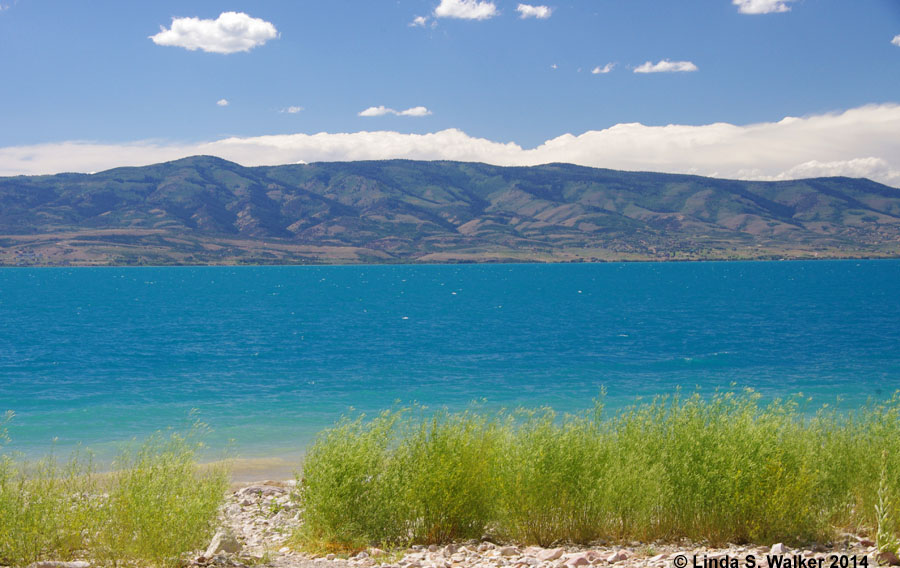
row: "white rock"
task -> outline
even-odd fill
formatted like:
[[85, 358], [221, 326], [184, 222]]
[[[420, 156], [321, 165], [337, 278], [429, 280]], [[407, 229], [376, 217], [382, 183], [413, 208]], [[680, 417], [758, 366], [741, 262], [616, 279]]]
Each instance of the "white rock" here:
[[565, 565], [578, 567], [581, 566], [586, 566], [590, 564], [590, 561], [585, 554], [575, 554], [566, 558]]
[[563, 554], [563, 548], [555, 548], [553, 549], [549, 549], [543, 550], [536, 555], [537, 559], [544, 562], [547, 562], [559, 559]]
[[335, 555], [332, 553], [330, 553], [326, 555], [325, 559], [329, 561], [333, 561], [335, 559]]
[[770, 550], [770, 554], [775, 555], [783, 555], [785, 552], [785, 547], [783, 543], [777, 543], [772, 546]]
[[659, 562], [664, 560], [668, 558], [668, 554], [662, 553], [654, 556], [649, 559], [648, 562], [653, 563]]
[[628, 554], [623, 550], [619, 550], [610, 555], [605, 560], [610, 563], [615, 563], [626, 560], [628, 558]]
[[507, 546], [499, 549], [498, 551], [500, 556], [503, 556], [507, 557], [512, 556], [519, 554], [518, 548], [511, 546]]
[[242, 549], [242, 545], [233, 534], [220, 531], [215, 534], [204, 554], [205, 557], [210, 558], [220, 553], [231, 554], [238, 554]]

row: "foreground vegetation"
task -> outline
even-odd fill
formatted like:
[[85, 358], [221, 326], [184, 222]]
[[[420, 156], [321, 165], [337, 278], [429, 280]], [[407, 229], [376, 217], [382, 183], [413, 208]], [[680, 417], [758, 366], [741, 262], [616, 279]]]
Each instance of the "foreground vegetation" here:
[[[135, 564], [161, 566], [177, 565], [181, 555], [206, 544], [212, 535], [218, 507], [222, 503], [230, 475], [224, 467], [198, 468], [194, 457], [199, 444], [192, 433], [187, 434], [156, 435], [120, 455], [110, 473], [98, 474], [87, 456], [76, 455], [62, 464], [52, 456], [32, 463], [0, 454], [0, 565], [24, 566], [34, 561], [84, 559], [103, 565]], [[0, 420], [0, 446], [4, 440], [3, 420]]]
[[347, 419], [321, 434], [307, 454], [299, 486], [305, 520], [295, 536], [302, 545], [317, 550], [349, 550], [377, 544], [439, 543], [491, 534], [494, 538], [541, 545], [564, 541], [584, 544], [598, 539], [651, 541], [684, 538], [715, 543], [830, 541], [838, 531], [857, 531], [878, 536], [879, 546], [895, 547], [900, 496], [900, 397], [848, 413], [827, 406], [811, 414], [800, 397], [763, 404], [758, 394], [747, 392], [663, 397], [605, 418], [601, 402], [585, 414], [559, 416], [549, 409], [492, 414], [476, 411], [428, 414], [421, 409], [390, 410], [374, 418]]
[[[826, 543], [843, 531], [870, 535], [882, 549], [897, 551], [900, 526], [900, 396], [847, 413], [827, 406], [811, 413], [801, 397], [763, 403], [758, 393], [747, 392], [664, 397], [606, 416], [600, 401], [587, 413], [559, 416], [548, 408], [492, 413], [476, 410], [454, 413], [413, 408], [388, 411], [373, 418], [346, 419], [322, 433], [308, 451], [297, 492], [304, 519], [295, 532], [296, 542], [313, 551], [351, 551], [368, 547], [444, 543], [489, 535], [494, 540], [546, 546], [561, 542], [692, 540], [717, 545], [728, 543]], [[157, 435], [121, 454], [110, 473], [98, 474], [89, 458], [78, 454], [62, 463], [51, 457], [31, 463], [0, 452], [0, 565], [24, 566], [39, 560], [85, 559], [102, 566], [133, 565], [174, 566], [210, 541], [230, 476], [224, 466], [198, 467], [196, 433]], [[0, 447], [4, 422], [0, 417]]]

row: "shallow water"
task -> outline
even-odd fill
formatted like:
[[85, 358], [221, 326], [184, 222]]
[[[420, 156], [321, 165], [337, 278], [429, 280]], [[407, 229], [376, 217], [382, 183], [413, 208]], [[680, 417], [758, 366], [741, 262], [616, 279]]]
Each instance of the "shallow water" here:
[[569, 412], [589, 407], [603, 386], [610, 409], [680, 387], [706, 392], [735, 383], [775, 397], [800, 392], [813, 397], [812, 407], [843, 397], [845, 407], [859, 405], [869, 397], [886, 398], [900, 387], [900, 261], [822, 261], [814, 262], [636, 263], [549, 265], [509, 265], [0, 269], [0, 408], [17, 412], [10, 428], [11, 448], [29, 454], [67, 451], [80, 441], [106, 457], [124, 440], [170, 426], [183, 427], [198, 417], [213, 428], [207, 440], [216, 453], [229, 446], [232, 453], [246, 458], [297, 457], [317, 431], [352, 408], [373, 412], [400, 401], [458, 408], [483, 398], [488, 406], [547, 405]]

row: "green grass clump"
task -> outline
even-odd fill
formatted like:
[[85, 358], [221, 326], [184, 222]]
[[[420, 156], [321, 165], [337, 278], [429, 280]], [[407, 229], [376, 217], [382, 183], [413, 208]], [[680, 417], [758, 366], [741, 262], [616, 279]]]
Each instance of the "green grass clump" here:
[[[199, 468], [194, 458], [198, 444], [190, 435], [153, 436], [136, 449], [122, 453], [111, 473], [97, 473], [91, 461], [77, 454], [61, 465], [53, 456], [31, 463], [6, 454], [0, 455], [0, 565], [24, 566], [36, 561], [86, 559], [101, 565], [135, 564], [158, 566], [175, 566], [181, 555], [206, 544], [212, 535], [218, 509], [223, 501], [229, 477], [224, 467]], [[0, 439], [4, 433], [0, 420]]]
[[485, 531], [505, 540], [546, 545], [563, 541], [689, 539], [713, 543], [829, 541], [839, 529], [897, 534], [889, 504], [900, 502], [900, 397], [847, 413], [827, 407], [810, 414], [799, 397], [762, 403], [758, 393], [747, 392], [717, 392], [710, 397], [674, 395], [635, 405], [610, 417], [604, 416], [601, 404], [583, 414], [559, 416], [549, 409], [490, 415], [476, 411], [427, 415], [409, 410], [386, 412], [373, 419], [345, 420], [322, 434], [308, 451], [298, 492], [306, 513], [296, 536], [300, 543], [315, 549], [352, 550], [374, 545], [442, 542], [477, 537]]
[[109, 496], [96, 550], [104, 554], [110, 562], [129, 560], [148, 562], [158, 566], [172, 565], [178, 561], [180, 555], [207, 544], [213, 535], [218, 508], [222, 503], [231, 476], [224, 465], [207, 466], [201, 469], [196, 462], [197, 443], [176, 433], [167, 437], [160, 435], [153, 436], [135, 450], [123, 453], [116, 462], [110, 481]]

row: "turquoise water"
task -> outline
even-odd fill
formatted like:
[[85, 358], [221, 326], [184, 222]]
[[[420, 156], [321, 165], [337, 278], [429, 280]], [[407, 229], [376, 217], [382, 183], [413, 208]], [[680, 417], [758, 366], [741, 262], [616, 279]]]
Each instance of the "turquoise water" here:
[[555, 265], [513, 265], [0, 269], [0, 408], [17, 412], [10, 429], [12, 448], [33, 455], [84, 443], [104, 456], [122, 440], [190, 422], [192, 409], [213, 429], [209, 443], [221, 449], [232, 439], [233, 451], [242, 456], [272, 456], [300, 451], [316, 432], [353, 407], [367, 412], [389, 407], [397, 400], [458, 408], [483, 397], [489, 406], [547, 404], [570, 411], [586, 408], [604, 385], [612, 408], [680, 387], [705, 391], [735, 383], [775, 396], [804, 392], [818, 404], [844, 397], [846, 405], [861, 404], [867, 397], [886, 398], [900, 387], [900, 261], [844, 261], [840, 262], [630, 263]]

